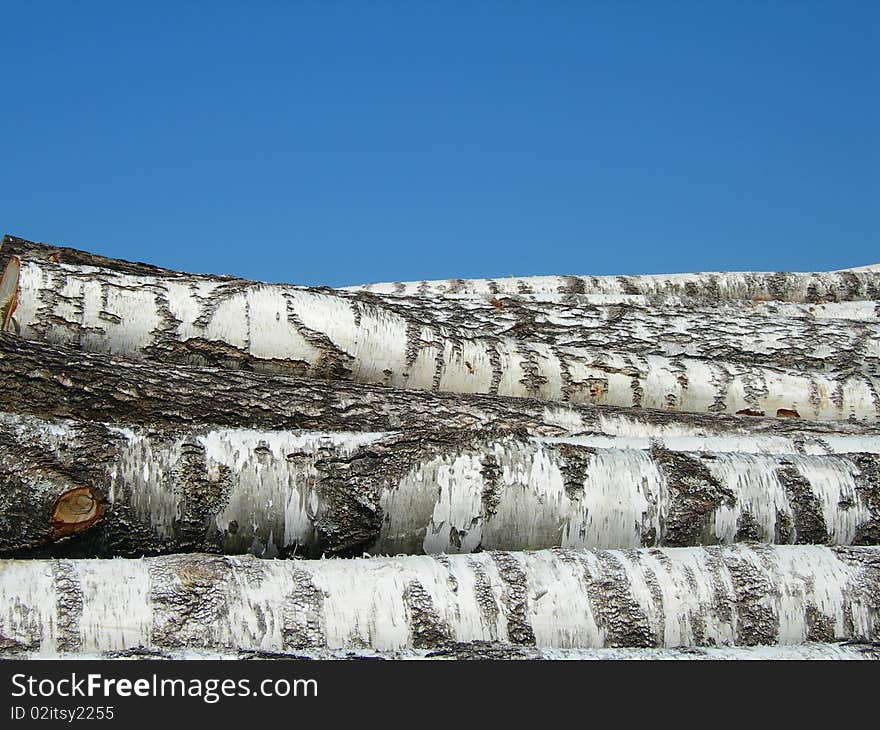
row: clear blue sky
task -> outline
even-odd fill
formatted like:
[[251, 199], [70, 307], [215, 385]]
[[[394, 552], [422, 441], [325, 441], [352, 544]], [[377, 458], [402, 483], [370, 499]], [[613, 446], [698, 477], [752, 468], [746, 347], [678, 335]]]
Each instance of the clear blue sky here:
[[647, 2], [258, 2], [16, 2], [0, 3], [0, 230], [176, 268], [300, 283], [336, 285], [383, 280], [569, 273], [629, 273], [720, 269], [803, 270], [846, 267], [880, 260], [880, 2]]

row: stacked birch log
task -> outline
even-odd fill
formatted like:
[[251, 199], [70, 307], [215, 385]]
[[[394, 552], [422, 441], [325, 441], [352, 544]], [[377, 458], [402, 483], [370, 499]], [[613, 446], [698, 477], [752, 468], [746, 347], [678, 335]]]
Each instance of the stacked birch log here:
[[706, 658], [797, 657], [863, 658], [880, 655], [880, 310], [880, 268], [821, 273], [733, 273], [614, 277], [566, 276], [385, 284], [335, 289], [264, 283], [174, 271], [6, 236], [0, 248], [0, 557], [0, 654], [7, 656], [346, 656]]

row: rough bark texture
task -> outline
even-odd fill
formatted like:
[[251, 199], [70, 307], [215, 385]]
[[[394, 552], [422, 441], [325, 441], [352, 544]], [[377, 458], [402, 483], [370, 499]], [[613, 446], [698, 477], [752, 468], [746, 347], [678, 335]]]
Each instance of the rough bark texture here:
[[15, 497], [0, 507], [0, 550], [16, 551], [43, 546], [53, 533], [47, 504], [32, 505], [43, 483], [61, 483], [64, 491], [89, 483], [103, 512], [77, 530], [77, 538], [43, 548], [43, 554], [129, 556], [198, 550], [232, 554], [250, 552], [262, 557], [333, 554], [466, 553], [485, 549], [602, 548], [703, 545], [748, 540], [767, 542], [848, 544], [866, 542], [880, 519], [880, 454], [810, 455], [672, 451], [655, 443], [647, 450], [595, 447], [586, 439], [546, 439], [508, 430], [410, 429], [399, 433], [262, 431], [249, 429], [135, 429], [77, 421], [51, 421], [0, 413], [0, 489]]
[[0, 564], [0, 598], [15, 609], [0, 614], [0, 648], [5, 654], [147, 650], [199, 649], [229, 651], [293, 652], [306, 649], [470, 650], [476, 642], [541, 648], [668, 647], [788, 644], [807, 642], [876, 641], [880, 627], [880, 550], [875, 548], [773, 547], [755, 545], [717, 548], [681, 548], [632, 551], [542, 551], [534, 553], [485, 553], [468, 556], [374, 558], [367, 560], [267, 561], [251, 557], [224, 557], [195, 554], [135, 560], [89, 561], [5, 561]]
[[105, 507], [101, 492], [94, 486], [94, 466], [83, 467], [81, 458], [88, 455], [83, 451], [64, 465], [39, 448], [23, 447], [18, 434], [5, 424], [0, 429], [0, 491], [2, 495], [0, 506], [0, 553], [52, 544], [69, 536], [86, 530], [101, 518]]
[[643, 307], [628, 304], [600, 305], [554, 302], [387, 296], [190, 276], [151, 276], [23, 258], [19, 282], [17, 320], [25, 337], [135, 357], [266, 371], [455, 393], [487, 393], [556, 401], [656, 408], [687, 412], [764, 414], [770, 416], [877, 421], [880, 416], [878, 373], [880, 328], [875, 321], [768, 316], [744, 306], [738, 314]]
[[0, 334], [0, 409], [13, 412], [159, 426], [198, 424], [284, 429], [385, 431], [406, 428], [501, 426], [524, 428], [542, 435], [585, 434], [628, 438], [627, 444], [644, 449], [650, 439], [686, 439], [690, 450], [710, 450], [721, 447], [712, 439], [735, 440], [734, 450], [780, 450], [806, 453], [867, 450], [880, 439], [880, 426], [857, 423], [678, 413], [649, 409], [548, 403], [537, 400], [472, 394], [439, 393], [231, 370], [185, 366], [151, 361], [137, 361], [24, 339], [8, 334]]
[[[0, 243], [0, 269], [11, 256], [23, 257], [39, 261], [97, 267], [134, 275], [178, 277], [178, 272], [144, 263], [127, 261], [98, 255], [70, 247], [30, 241], [19, 237], [6, 234]], [[217, 277], [230, 280], [235, 277]]]

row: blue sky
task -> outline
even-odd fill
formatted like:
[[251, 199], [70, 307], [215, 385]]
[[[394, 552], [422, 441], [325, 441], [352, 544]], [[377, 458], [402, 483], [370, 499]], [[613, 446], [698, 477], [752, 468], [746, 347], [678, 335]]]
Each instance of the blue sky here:
[[380, 280], [578, 273], [639, 273], [717, 269], [806, 270], [846, 267], [880, 261], [880, 2], [486, 2], [154, 2], [0, 2], [0, 229], [5, 232], [186, 270], [231, 273], [251, 278], [334, 286]]

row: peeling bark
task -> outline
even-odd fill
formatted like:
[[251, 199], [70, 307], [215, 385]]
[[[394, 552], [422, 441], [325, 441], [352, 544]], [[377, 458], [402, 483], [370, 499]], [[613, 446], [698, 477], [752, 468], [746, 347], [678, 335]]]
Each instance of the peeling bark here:
[[[41, 555], [91, 556], [160, 554], [195, 550], [232, 554], [250, 552], [260, 556], [449, 553], [550, 548], [623, 548], [725, 544], [747, 539], [765, 542], [848, 544], [864, 541], [880, 522], [880, 453], [825, 455], [674, 451], [655, 442], [646, 450], [594, 446], [585, 438], [543, 438], [504, 429], [410, 429], [396, 433], [263, 431], [247, 429], [145, 429], [0, 414], [0, 488], [19, 496], [0, 507], [0, 548], [8, 553], [38, 548]], [[81, 518], [75, 540], [56, 530], [46, 498], [36, 506], [27, 501], [42, 483], [60, 484], [73, 499], [87, 482], [101, 511]]]
[[[49, 655], [70, 650], [90, 652], [203, 650], [233, 652], [293, 652], [299, 650], [425, 650], [476, 653], [488, 643], [506, 648], [587, 649], [619, 646], [657, 648], [704, 646], [799, 645], [807, 640], [818, 618], [826, 628], [826, 641], [876, 642], [880, 628], [880, 551], [876, 548], [738, 546], [601, 552], [557, 550], [531, 553], [486, 553], [468, 556], [377, 558], [366, 560], [262, 561], [252, 557], [222, 557], [197, 554], [135, 560], [91, 561], [0, 561], [0, 600], [15, 609], [0, 614], [3, 653]], [[478, 591], [477, 567], [488, 589]], [[491, 601], [495, 611], [488, 615], [480, 601]], [[595, 589], [613, 584], [613, 592]]]
[[780, 318], [746, 311], [736, 316], [673, 309], [661, 311], [624, 304], [604, 306], [538, 302], [389, 296], [184, 275], [152, 276], [23, 258], [20, 268], [18, 316], [24, 337], [131, 357], [341, 380], [456, 393], [485, 393], [556, 401], [656, 408], [684, 412], [790, 414], [825, 420], [848, 419], [876, 422], [880, 416], [878, 377], [880, 326], [874, 321]]

